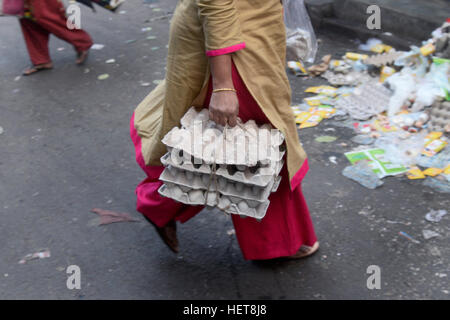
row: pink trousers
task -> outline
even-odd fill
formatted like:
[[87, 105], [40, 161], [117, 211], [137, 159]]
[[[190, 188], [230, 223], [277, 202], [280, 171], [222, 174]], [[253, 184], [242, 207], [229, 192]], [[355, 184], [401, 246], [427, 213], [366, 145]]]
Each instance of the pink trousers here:
[[[282, 179], [278, 190], [269, 196], [270, 204], [265, 217], [260, 222], [253, 218], [242, 218], [236, 215], [232, 215], [232, 219], [236, 233], [237, 239], [245, 259], [250, 260], [261, 260], [287, 256], [295, 254], [302, 244], [312, 246], [317, 240], [307, 205], [303, 196], [300, 183], [291, 191], [287, 169], [285, 164], [281, 172]], [[134, 127], [134, 114], [130, 124], [130, 135], [135, 146], [136, 160], [148, 177], [136, 187], [137, 203], [137, 210], [156, 224], [161, 227], [173, 220], [184, 223], [202, 210], [204, 206], [189, 206], [159, 195], [158, 190], [162, 183], [158, 179], [164, 168], [160, 166], [146, 166], [141, 151], [141, 140]], [[247, 89], [234, 66], [233, 67], [233, 81], [237, 92], [239, 103], [239, 117], [245, 122], [252, 119], [261, 124], [270, 122], [266, 117]], [[301, 181], [308, 169], [308, 164], [306, 161], [293, 180]], [[211, 84], [205, 102], [205, 107], [209, 106], [212, 89]]]
[[64, 6], [59, 0], [29, 0], [35, 21], [24, 18], [20, 19], [20, 22], [27, 48], [33, 65], [38, 65], [50, 62], [51, 60], [48, 47], [49, 37], [52, 34], [72, 44], [77, 52], [88, 50], [92, 45], [92, 39], [85, 31], [76, 29], [72, 30], [68, 29], [66, 25], [66, 19]]

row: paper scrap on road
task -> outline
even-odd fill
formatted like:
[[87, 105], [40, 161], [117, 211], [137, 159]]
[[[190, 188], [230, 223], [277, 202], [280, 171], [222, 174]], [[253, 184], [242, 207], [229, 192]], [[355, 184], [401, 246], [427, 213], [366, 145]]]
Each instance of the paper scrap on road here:
[[90, 49], [95, 50], [100, 50], [104, 48], [104, 45], [102, 44], [93, 44]]
[[98, 76], [98, 80], [105, 80], [109, 78], [109, 74], [102, 74]]
[[365, 150], [344, 153], [349, 161], [353, 164], [361, 160], [369, 160], [369, 165], [376, 174], [381, 178], [392, 175], [396, 175], [404, 173], [409, 170], [401, 165], [395, 164], [385, 159], [385, 151], [382, 149], [369, 149]]
[[424, 240], [428, 240], [432, 238], [440, 236], [440, 234], [431, 230], [426, 230], [426, 229], [422, 231], [423, 235], [423, 237], [426, 239]]
[[28, 261], [38, 259], [50, 258], [51, 254], [49, 249], [43, 249], [39, 251], [31, 254], [28, 254], [19, 261], [19, 264], [24, 264]]
[[95, 208], [90, 211], [97, 214], [100, 216], [100, 221], [98, 225], [102, 225], [114, 223], [119, 222], [138, 222], [139, 220], [133, 218], [127, 213], [114, 212], [114, 211], [107, 210], [96, 208]]
[[414, 243], [419, 244], [420, 244], [420, 241], [417, 240], [413, 238], [409, 235], [406, 233], [402, 231], [400, 231], [399, 234], [400, 235], [404, 237]]
[[315, 139], [316, 142], [323, 143], [329, 143], [334, 141], [338, 138], [336, 136], [332, 136], [324, 135], [325, 136], [320, 136]]
[[432, 210], [426, 214], [425, 219], [428, 221], [433, 222], [437, 222], [441, 221], [442, 217], [446, 215], [448, 211], [444, 210]]

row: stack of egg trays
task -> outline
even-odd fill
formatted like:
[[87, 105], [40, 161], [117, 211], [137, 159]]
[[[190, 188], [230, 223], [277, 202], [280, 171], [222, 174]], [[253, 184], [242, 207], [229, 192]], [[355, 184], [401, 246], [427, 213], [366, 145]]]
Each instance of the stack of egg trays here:
[[[271, 162], [266, 165], [261, 165], [250, 167], [245, 166], [223, 165], [216, 165], [216, 175], [220, 176], [232, 181], [239, 182], [244, 182], [244, 183], [261, 187], [267, 186], [273, 178], [273, 176], [278, 176], [284, 163], [282, 159], [279, 161]], [[189, 157], [186, 153], [178, 149], [173, 148], [169, 148], [170, 151], [164, 155], [161, 159], [162, 164], [166, 167], [170, 165], [185, 170], [207, 174], [212, 174], [212, 164], [206, 164], [205, 162], [195, 161], [193, 157]], [[186, 159], [183, 157], [183, 153], [187, 155]]]
[[[175, 127], [165, 136], [162, 142], [167, 146], [168, 152], [160, 159], [165, 168], [159, 178], [164, 184], [158, 189], [161, 195], [189, 205], [206, 205], [218, 208], [228, 213], [253, 217], [261, 220], [265, 215], [270, 202], [268, 198], [271, 192], [275, 192], [281, 180], [279, 174], [284, 163], [283, 158], [285, 151], [283, 140], [276, 140], [276, 143], [267, 146], [273, 150], [279, 150], [276, 157], [271, 157], [259, 160], [255, 163], [227, 164], [211, 163], [212, 158], [206, 162], [190, 154], [185, 145], [176, 143], [175, 145], [170, 137], [178, 133], [179, 128]], [[191, 107], [181, 120], [181, 130], [188, 129], [193, 125], [195, 121], [208, 122], [209, 118], [208, 110], [204, 109], [199, 112]], [[243, 125], [257, 127], [253, 120]], [[264, 125], [260, 128], [267, 130], [271, 125]], [[214, 178], [212, 174], [214, 164], [216, 167]], [[218, 158], [213, 161], [220, 161]]]
[[278, 188], [281, 178], [279, 174], [284, 163], [283, 160], [264, 166], [253, 167], [226, 165], [219, 165], [216, 170], [216, 182], [211, 175], [213, 171], [212, 166], [205, 163], [197, 164], [191, 156], [171, 158], [171, 153], [180, 156], [181, 150], [173, 148], [162, 157], [161, 161], [165, 168], [159, 179], [165, 183], [159, 189], [160, 194], [186, 204], [215, 206], [228, 213], [262, 219], [265, 215], [270, 202], [268, 198], [271, 192], [275, 192]]

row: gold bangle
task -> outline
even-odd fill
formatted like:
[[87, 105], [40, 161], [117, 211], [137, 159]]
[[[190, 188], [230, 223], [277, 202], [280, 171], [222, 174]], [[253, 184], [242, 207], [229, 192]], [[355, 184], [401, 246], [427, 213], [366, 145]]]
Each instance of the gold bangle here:
[[219, 92], [226, 91], [238, 92], [233, 88], [217, 88], [219, 89], [215, 89], [214, 88], [213, 93]]

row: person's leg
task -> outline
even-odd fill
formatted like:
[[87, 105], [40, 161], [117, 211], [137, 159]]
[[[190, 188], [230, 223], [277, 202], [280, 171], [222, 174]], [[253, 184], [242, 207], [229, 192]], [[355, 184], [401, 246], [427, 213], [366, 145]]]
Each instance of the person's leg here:
[[234, 215], [232, 217], [238, 241], [243, 254], [244, 258], [250, 260], [256, 260], [271, 259], [281, 257], [287, 257], [296, 254], [302, 245], [313, 246], [317, 241], [309, 211], [301, 190], [301, 185], [291, 192], [290, 188], [286, 165], [281, 172], [282, 179], [278, 190], [269, 197], [270, 203], [269, 207], [265, 216], [261, 221], [251, 218], [244, 218]]
[[59, 38], [68, 42], [74, 46], [75, 50], [79, 53], [89, 50], [93, 43], [91, 38], [88, 33], [80, 29], [75, 29], [71, 30], [67, 28], [67, 21], [63, 4], [58, 0], [48, 0], [44, 1], [38, 0], [30, 0], [32, 8], [32, 14], [38, 24], [45, 29]]
[[141, 151], [141, 140], [134, 126], [134, 114], [130, 122], [130, 135], [135, 147], [136, 160], [139, 165], [147, 175], [147, 178], [140, 183], [136, 188], [137, 202], [137, 211], [142, 214], [158, 227], [163, 227], [172, 221], [176, 221], [185, 222], [201, 211], [204, 206], [189, 206], [169, 198], [162, 197], [158, 192], [159, 187], [164, 183], [158, 179], [164, 168], [163, 166], [146, 166]]
[[[288, 173], [285, 165], [281, 172], [282, 179], [278, 190], [269, 196], [270, 204], [265, 216], [260, 222], [253, 218], [242, 218], [236, 215], [232, 215], [238, 241], [245, 259], [252, 260], [260, 260], [292, 256], [298, 252], [302, 245], [313, 246], [317, 241], [309, 211], [301, 190], [301, 185], [291, 192]], [[233, 65], [232, 74], [234, 86], [237, 90], [239, 105], [239, 116], [243, 122], [254, 120], [259, 124], [270, 123], [259, 106], [246, 87], [235, 66]], [[212, 89], [211, 80], [204, 106], [208, 107]]]
[[41, 27], [36, 23], [28, 19], [23, 18], [19, 20], [28, 52], [33, 65], [35, 66], [44, 65], [52, 62], [49, 53], [48, 46], [49, 34], [46, 30]]

